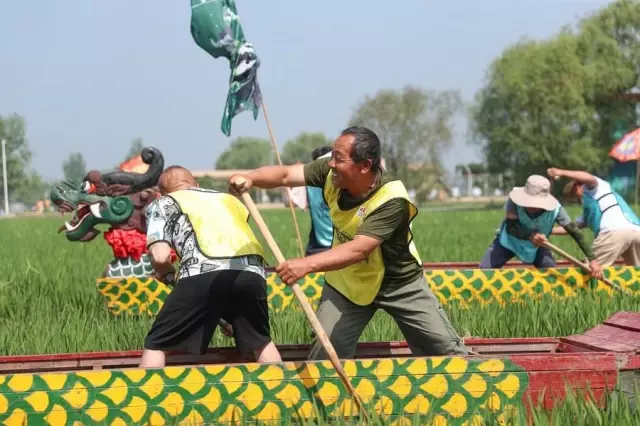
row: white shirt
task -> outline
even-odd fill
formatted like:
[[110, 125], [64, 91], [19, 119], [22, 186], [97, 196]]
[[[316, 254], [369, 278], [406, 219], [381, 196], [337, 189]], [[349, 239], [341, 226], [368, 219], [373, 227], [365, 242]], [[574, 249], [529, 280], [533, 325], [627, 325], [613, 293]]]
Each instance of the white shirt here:
[[162, 196], [151, 203], [146, 210], [147, 228], [147, 246], [159, 241], [165, 241], [173, 247], [180, 259], [179, 277], [188, 277], [220, 270], [233, 270], [253, 272], [265, 278], [264, 262], [259, 256], [247, 256], [231, 259], [212, 259], [203, 254], [198, 247], [194, 231], [187, 217], [181, 211], [174, 199], [168, 196]]
[[[620, 206], [617, 205], [605, 211], [602, 215], [600, 226], [600, 233], [619, 230], [629, 230], [640, 231], [640, 227], [633, 224], [627, 220]], [[609, 207], [617, 203], [617, 201], [609, 183], [595, 176], [597, 181], [597, 185], [595, 189], [591, 189], [584, 185], [584, 194], [588, 194], [597, 200], [604, 195], [608, 194], [598, 201], [601, 211], [603, 211]], [[575, 221], [579, 224], [584, 224], [584, 219], [582, 215]]]

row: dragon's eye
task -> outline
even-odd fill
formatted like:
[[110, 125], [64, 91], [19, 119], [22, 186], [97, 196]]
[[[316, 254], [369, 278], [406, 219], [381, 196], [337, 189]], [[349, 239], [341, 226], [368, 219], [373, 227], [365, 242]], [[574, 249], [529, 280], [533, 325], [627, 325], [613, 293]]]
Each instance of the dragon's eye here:
[[95, 185], [92, 183], [88, 181], [84, 181], [82, 184], [82, 191], [86, 193], [90, 193], [94, 192], [95, 188]]

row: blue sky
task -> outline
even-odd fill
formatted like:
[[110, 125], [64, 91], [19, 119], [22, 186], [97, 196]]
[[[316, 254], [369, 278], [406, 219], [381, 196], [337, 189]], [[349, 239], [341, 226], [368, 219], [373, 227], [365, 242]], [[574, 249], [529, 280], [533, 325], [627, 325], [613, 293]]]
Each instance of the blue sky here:
[[[256, 122], [248, 111], [235, 118], [230, 139], [219, 130], [228, 87], [229, 67], [226, 58], [215, 60], [198, 47], [190, 36], [190, 1], [113, 0], [105, 1], [39, 0], [40, 4], [16, 0], [2, 0], [0, 8], [0, 115], [16, 112], [26, 118], [28, 139], [35, 154], [31, 165], [49, 180], [62, 178], [62, 162], [72, 152], [82, 152], [89, 168], [107, 168], [121, 161], [135, 136], [164, 151], [167, 164], [180, 164], [193, 169], [209, 169], [234, 136], [269, 136], [261, 114]], [[361, 98], [382, 88], [399, 88], [410, 83], [434, 89], [458, 88], [468, 102], [482, 85], [488, 65], [508, 46], [522, 37], [543, 38], [552, 36], [562, 25], [574, 23], [579, 18], [610, 3], [596, 0], [521, 0], [455, 1], [405, 0], [394, 2], [376, 0], [274, 1], [235, 1], [246, 36], [253, 43], [262, 62], [259, 77], [278, 146], [303, 131], [322, 131], [333, 138], [346, 124], [352, 110]], [[466, 145], [466, 119], [456, 121], [456, 146], [444, 156], [445, 165], [451, 169], [456, 163], [480, 160], [478, 149]]]

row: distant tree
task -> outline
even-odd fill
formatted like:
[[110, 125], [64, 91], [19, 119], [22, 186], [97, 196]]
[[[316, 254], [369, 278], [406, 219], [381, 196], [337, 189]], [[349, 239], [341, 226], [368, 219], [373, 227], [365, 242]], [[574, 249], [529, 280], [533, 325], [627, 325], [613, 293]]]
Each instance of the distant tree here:
[[319, 132], [312, 133], [304, 132], [294, 138], [284, 143], [281, 155], [281, 159], [284, 165], [296, 164], [297, 162], [306, 163], [312, 160], [311, 154], [314, 149], [324, 146], [331, 146], [333, 141], [326, 137], [323, 133]]
[[634, 103], [620, 98], [637, 85], [640, 73], [640, 3], [636, 1], [620, 0], [581, 20], [576, 31], [564, 27], [555, 37], [544, 41], [522, 40], [504, 51], [491, 65], [485, 86], [478, 93], [475, 104], [471, 109], [473, 142], [482, 145], [490, 173], [503, 172], [513, 178], [513, 183], [522, 184], [527, 175], [534, 173], [544, 174], [549, 166], [584, 169], [597, 173], [606, 173], [610, 160], [607, 155], [613, 143], [627, 131], [635, 128], [639, 125]]
[[382, 154], [385, 158], [387, 170], [405, 182], [411, 184], [409, 164], [429, 164], [435, 167], [440, 164], [442, 154], [453, 144], [453, 118], [462, 108], [461, 98], [457, 90], [438, 92], [413, 86], [406, 86], [400, 90], [384, 89], [364, 98], [357, 106], [349, 121], [349, 125], [359, 125], [368, 127], [378, 134], [382, 145]]
[[266, 165], [272, 164], [272, 148], [270, 142], [264, 139], [248, 137], [239, 137], [232, 141], [228, 149], [223, 152], [218, 158], [215, 164], [215, 168], [227, 170], [232, 169], [254, 169]]
[[606, 7], [583, 19], [578, 26], [579, 54], [588, 72], [589, 81], [586, 86], [585, 98], [595, 109], [594, 117], [597, 122], [592, 140], [595, 148], [599, 150], [601, 161], [600, 171], [608, 169], [611, 161], [607, 154], [613, 144], [627, 132], [633, 130], [639, 126], [635, 103], [618, 98], [637, 86], [640, 74], [640, 2], [623, 0], [609, 3]]
[[217, 180], [209, 176], [204, 176], [200, 177], [197, 177], [196, 180], [201, 188], [213, 189], [219, 191], [226, 191], [228, 187], [227, 181]]
[[43, 180], [41, 176], [36, 171], [32, 170], [27, 174], [24, 182], [15, 194], [16, 200], [20, 201], [30, 206], [35, 205], [37, 201], [44, 200], [48, 198], [49, 189], [51, 188], [51, 184]]
[[472, 114], [474, 126], [474, 140], [482, 144], [490, 173], [508, 171], [512, 172], [516, 182], [522, 185], [529, 174], [544, 174], [551, 165], [583, 169], [598, 161], [598, 153], [591, 144], [592, 131], [594, 123], [590, 115], [594, 112], [583, 97], [588, 74], [577, 53], [577, 37], [564, 31], [556, 38], [546, 42], [522, 41], [506, 50], [502, 56], [494, 62], [489, 73], [488, 83], [480, 92]]
[[86, 175], [86, 165], [82, 154], [77, 152], [69, 155], [68, 159], [64, 161], [62, 166], [65, 180], [74, 181], [81, 181]]
[[[15, 202], [18, 193], [23, 189], [23, 186], [28, 184], [29, 177], [28, 170], [32, 157], [32, 153], [25, 135], [25, 122], [23, 118], [17, 114], [13, 114], [8, 116], [0, 116], [0, 144], [2, 139], [6, 140], [6, 149], [7, 184], [10, 200]], [[2, 189], [4, 182], [4, 178], [0, 171], [0, 199], [4, 204], [4, 195]]]

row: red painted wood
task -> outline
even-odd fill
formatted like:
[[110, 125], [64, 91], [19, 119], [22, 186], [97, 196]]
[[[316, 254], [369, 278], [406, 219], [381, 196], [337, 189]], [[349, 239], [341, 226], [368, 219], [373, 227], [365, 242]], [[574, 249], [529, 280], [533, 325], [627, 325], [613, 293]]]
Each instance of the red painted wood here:
[[580, 346], [597, 351], [606, 352], [632, 352], [636, 350], [636, 347], [629, 345], [598, 338], [593, 336], [581, 335], [575, 335], [560, 339], [563, 342], [571, 344], [576, 346]]
[[587, 383], [597, 402], [601, 397], [605, 389], [614, 387], [617, 381], [616, 360], [616, 355], [612, 353], [598, 354], [581, 353], [583, 354], [562, 354], [543, 357], [511, 356], [510, 358], [514, 363], [519, 365], [529, 373], [529, 385], [523, 396], [523, 403], [530, 409], [530, 399], [536, 405], [542, 397], [542, 403], [545, 408], [550, 409], [565, 397], [567, 384], [574, 389], [587, 389]]
[[617, 374], [614, 370], [603, 375], [603, 373], [580, 373], [564, 372], [560, 374], [544, 372], [533, 373], [529, 375], [530, 384], [523, 396], [523, 402], [526, 408], [530, 408], [529, 401], [531, 400], [536, 406], [540, 403], [546, 409], [550, 409], [561, 402], [566, 396], [566, 389], [568, 385], [573, 391], [574, 395], [585, 396], [591, 395], [596, 405], [602, 407], [604, 402], [603, 396], [606, 392], [610, 392], [615, 386], [617, 379]]
[[601, 353], [562, 353], [531, 355], [510, 355], [509, 358], [512, 362], [531, 372], [540, 371], [578, 371], [582, 370], [589, 371], [606, 371], [616, 366], [616, 353]]
[[628, 330], [609, 325], [604, 324], [595, 327], [587, 331], [584, 335], [612, 342], [619, 343], [637, 348], [636, 350], [640, 348], [640, 331]]
[[617, 327], [626, 330], [635, 331], [640, 333], [640, 313], [634, 312], [622, 311], [614, 314], [603, 323], [603, 324]]
[[624, 364], [618, 367], [623, 371], [627, 370], [631, 371], [632, 370], [640, 370], [640, 353], [633, 354], [627, 354], [617, 356], [620, 360], [624, 360]]
[[570, 353], [591, 352], [597, 352], [597, 351], [580, 346], [577, 346], [569, 343], [563, 342], [559, 342], [556, 348], [556, 352], [559, 353]]
[[[49, 354], [6, 356], [0, 357], [0, 366], [5, 363], [18, 363], [31, 362], [105, 359], [127, 357], [139, 357], [143, 354], [141, 350], [132, 350], [130, 351], [88, 352], [81, 353]], [[540, 344], [546, 346], [558, 344], [558, 338], [511, 338], [507, 339], [493, 338], [466, 338], [465, 344], [477, 347], [499, 345], [523, 345]], [[358, 344], [358, 350], [378, 351], [382, 353], [387, 350], [408, 348], [406, 341], [391, 341], [389, 342], [364, 342]], [[279, 350], [292, 351], [308, 351], [311, 345], [305, 344], [298, 344], [296, 345], [277, 345]], [[226, 347], [222, 348], [209, 348], [206, 354], [211, 354], [229, 352], [235, 352], [235, 348], [231, 347]], [[177, 355], [181, 352], [171, 352], [171, 354]]]

